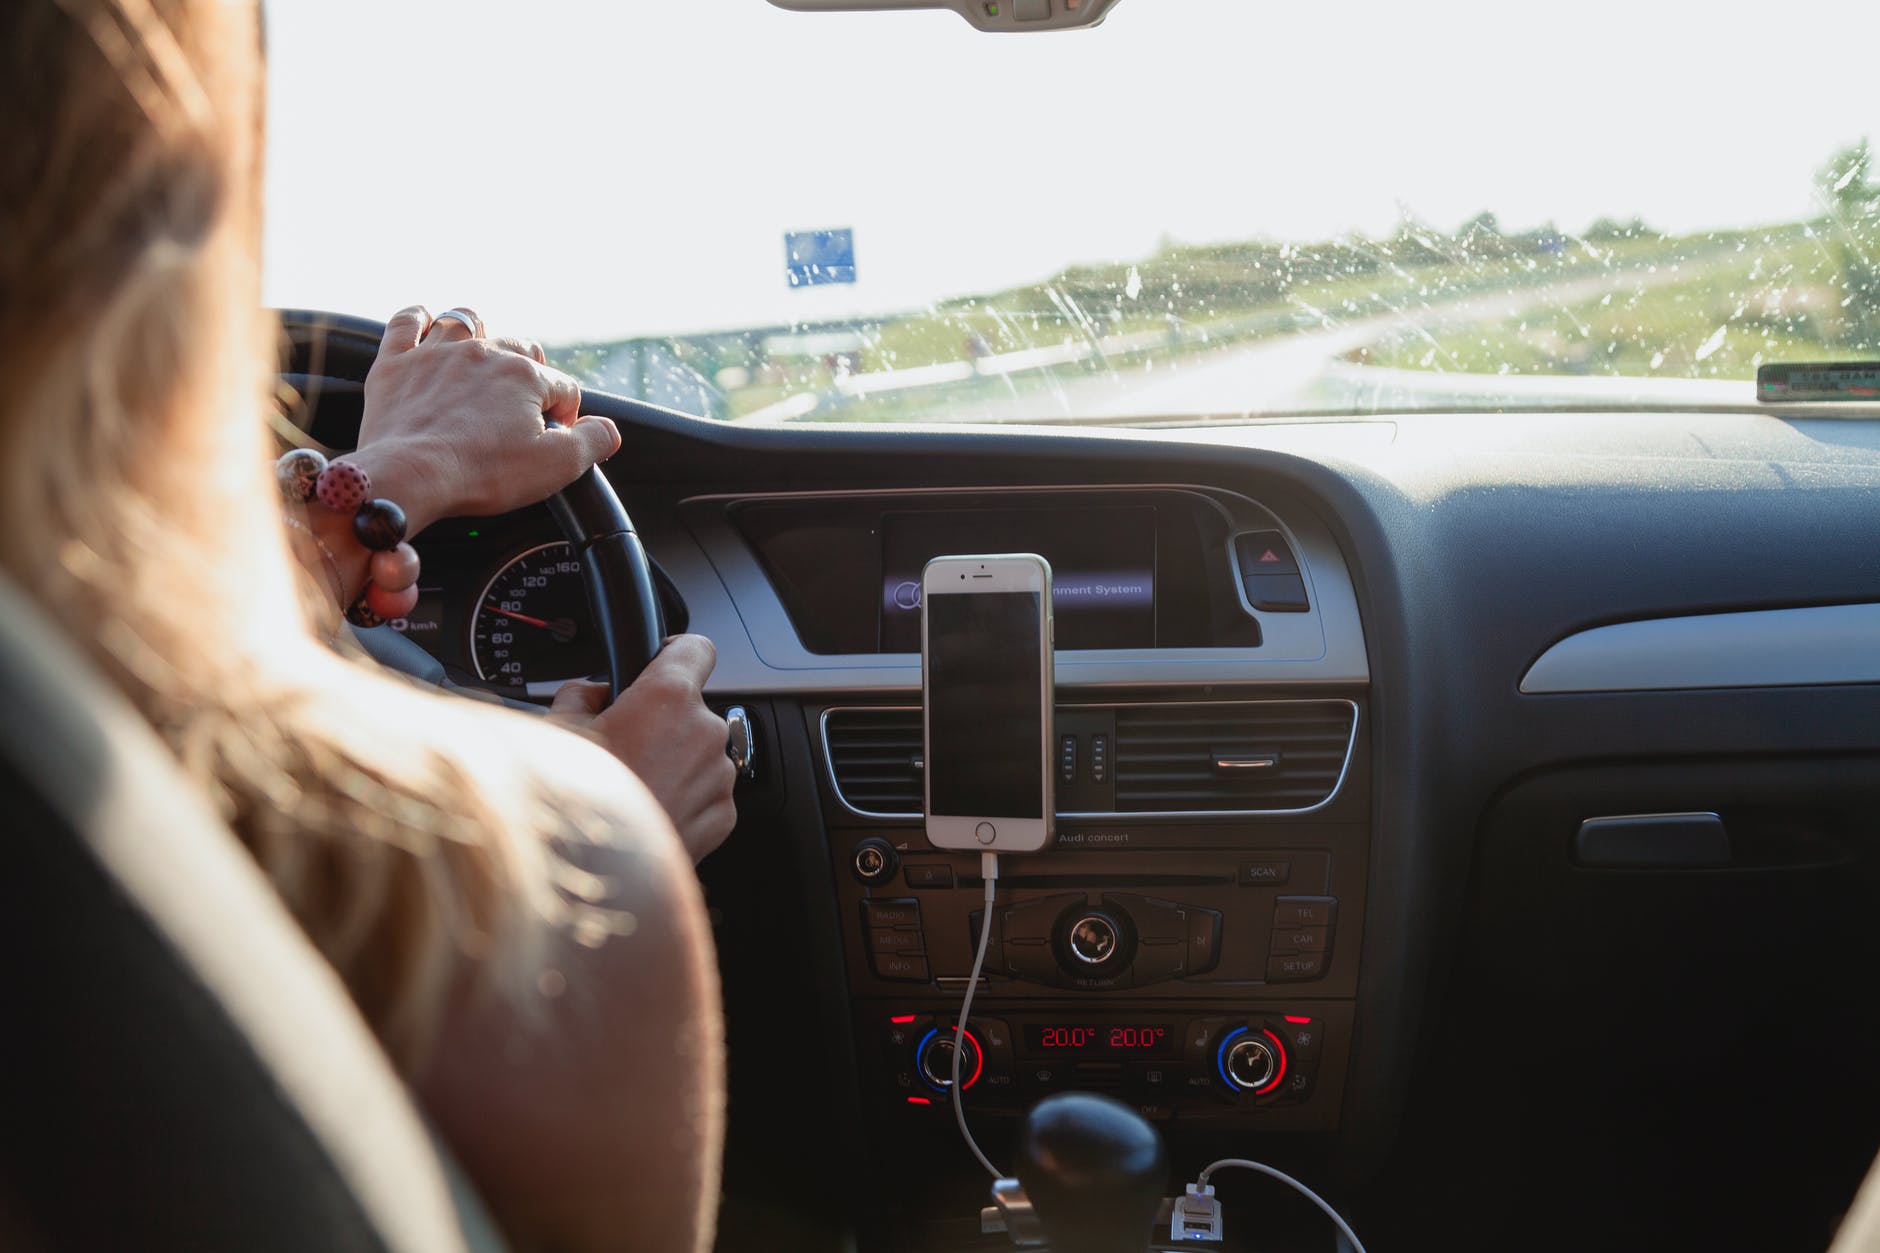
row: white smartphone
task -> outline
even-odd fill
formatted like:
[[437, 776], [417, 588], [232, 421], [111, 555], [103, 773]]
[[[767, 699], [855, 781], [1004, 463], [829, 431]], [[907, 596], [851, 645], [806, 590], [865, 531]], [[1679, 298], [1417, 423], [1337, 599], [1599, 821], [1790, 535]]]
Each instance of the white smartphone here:
[[1054, 678], [1051, 568], [1041, 555], [942, 556], [929, 562], [923, 572], [921, 601], [926, 833], [936, 847], [1000, 852], [1035, 851], [1046, 846], [1055, 829], [1052, 755]]

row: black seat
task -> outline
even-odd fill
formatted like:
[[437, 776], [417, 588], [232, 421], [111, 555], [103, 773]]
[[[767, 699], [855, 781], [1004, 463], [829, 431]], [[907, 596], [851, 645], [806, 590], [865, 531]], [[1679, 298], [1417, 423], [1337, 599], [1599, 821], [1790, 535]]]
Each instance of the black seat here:
[[432, 1143], [413, 1104], [331, 969], [311, 947], [242, 846], [187, 783], [142, 719], [76, 655], [36, 607], [0, 579], [0, 831], [0, 985], [9, 1000], [0, 1027], [0, 1244], [9, 1248], [294, 1251], [374, 1250], [446, 1253], [499, 1247], [473, 1198]]

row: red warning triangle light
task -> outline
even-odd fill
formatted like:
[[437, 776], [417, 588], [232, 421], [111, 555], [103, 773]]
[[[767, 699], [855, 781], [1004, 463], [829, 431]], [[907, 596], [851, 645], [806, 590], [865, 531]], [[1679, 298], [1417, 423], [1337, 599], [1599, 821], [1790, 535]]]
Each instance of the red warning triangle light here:
[[1282, 559], [1276, 553], [1273, 549], [1269, 548], [1258, 558], [1259, 563], [1265, 564], [1270, 563], [1281, 563]]

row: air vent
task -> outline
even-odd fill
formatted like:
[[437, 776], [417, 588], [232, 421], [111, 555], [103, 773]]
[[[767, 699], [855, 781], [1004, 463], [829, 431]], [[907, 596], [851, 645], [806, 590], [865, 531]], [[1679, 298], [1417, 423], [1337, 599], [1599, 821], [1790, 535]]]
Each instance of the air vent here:
[[1347, 701], [1271, 701], [1267, 702], [1121, 706], [1116, 709], [1115, 775], [1117, 812], [1286, 811], [1310, 809], [1326, 801], [1337, 788], [1351, 751], [1356, 709]]
[[849, 808], [867, 816], [920, 817], [924, 807], [924, 786], [919, 764], [925, 744], [920, 708], [832, 709], [823, 715], [823, 732], [827, 756], [839, 796]]

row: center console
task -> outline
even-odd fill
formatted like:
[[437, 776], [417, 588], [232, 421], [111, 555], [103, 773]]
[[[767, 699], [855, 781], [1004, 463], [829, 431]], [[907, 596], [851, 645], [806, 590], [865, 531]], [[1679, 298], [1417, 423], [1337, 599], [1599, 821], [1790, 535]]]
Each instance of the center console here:
[[[1058, 835], [1044, 852], [1002, 857], [982, 975], [961, 1057], [962, 1097], [971, 1116], [1014, 1117], [1053, 1092], [1079, 1090], [1118, 1096], [1158, 1125], [1222, 1130], [1329, 1131], [1337, 1129], [1354, 1014], [1369, 835], [1369, 763], [1363, 745], [1364, 701], [1328, 697], [1275, 700], [1112, 701], [1059, 707]], [[813, 708], [864, 1101], [901, 1130], [955, 1137], [950, 1102], [954, 1026], [986, 917], [979, 857], [932, 849], [919, 821], [921, 725], [916, 707], [850, 705]]]

